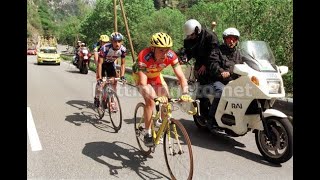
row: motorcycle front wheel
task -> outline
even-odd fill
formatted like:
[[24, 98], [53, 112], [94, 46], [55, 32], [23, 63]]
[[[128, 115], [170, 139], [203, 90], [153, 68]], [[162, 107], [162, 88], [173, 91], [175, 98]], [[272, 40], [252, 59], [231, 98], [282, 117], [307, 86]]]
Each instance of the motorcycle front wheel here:
[[89, 68], [87, 63], [83, 65], [83, 74], [88, 74], [88, 70]]
[[201, 130], [207, 130], [206, 122], [203, 118], [203, 117], [197, 115], [193, 115], [193, 118], [196, 126]]
[[267, 117], [266, 120], [267, 126], [272, 137], [272, 138], [269, 139], [265, 133], [265, 131], [256, 131], [255, 134], [255, 139], [258, 149], [263, 156], [266, 160], [272, 163], [279, 164], [283, 163], [287, 161], [292, 157], [293, 153], [293, 127], [289, 120], [287, 118], [273, 117]]

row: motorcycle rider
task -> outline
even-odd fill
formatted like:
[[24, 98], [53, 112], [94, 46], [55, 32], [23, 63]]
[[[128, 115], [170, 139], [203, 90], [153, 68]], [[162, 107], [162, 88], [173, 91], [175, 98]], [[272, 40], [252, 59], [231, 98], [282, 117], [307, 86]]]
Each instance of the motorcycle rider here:
[[210, 68], [212, 63], [219, 60], [219, 41], [216, 33], [211, 30], [202, 27], [198, 21], [194, 19], [189, 19], [191, 20], [186, 21], [184, 25], [184, 32], [187, 37], [184, 40], [184, 46], [183, 50], [188, 60], [195, 57], [194, 75], [199, 83], [200, 83], [200, 87], [197, 93], [197, 97], [200, 101], [200, 112], [201, 116], [199, 119], [201, 124], [205, 126], [206, 119], [208, 119], [208, 113], [210, 105], [210, 101], [206, 96], [206, 92], [202, 92], [202, 89], [207, 89], [208, 91], [207, 85], [211, 84], [213, 80], [209, 77], [211, 69]]
[[78, 63], [79, 57], [78, 53], [81, 46], [81, 41], [79, 41], [81, 40], [77, 41], [77, 44], [74, 51], [75, 54], [74, 65], [77, 65]]
[[83, 59], [81, 52], [81, 51], [86, 49], [86, 51], [87, 49], [89, 53], [90, 52], [89, 48], [85, 46], [87, 45], [83, 42], [82, 41], [80, 48], [79, 46], [78, 55], [79, 58], [78, 63], [78, 67], [80, 67]]
[[135, 81], [139, 91], [143, 97], [145, 101], [144, 117], [145, 121], [145, 130], [144, 142], [146, 146], [153, 146], [153, 139], [151, 133], [151, 120], [152, 112], [155, 106], [154, 98], [158, 96], [160, 101], [164, 103], [168, 101], [169, 92], [168, 87], [162, 76], [161, 71], [167, 66], [171, 65], [175, 74], [179, 80], [182, 92], [181, 100], [185, 101], [189, 101], [191, 98], [188, 93], [188, 86], [187, 81], [180, 66], [178, 58], [175, 52], [171, 50], [173, 43], [171, 38], [167, 33], [159, 32], [152, 35], [150, 39], [150, 46], [140, 51], [137, 61], [133, 64], [132, 68], [133, 72], [133, 77]]
[[235, 28], [231, 27], [224, 30], [223, 35], [223, 43], [219, 47], [220, 52], [219, 55], [219, 60], [213, 63], [213, 71], [212, 71], [215, 81], [213, 84], [215, 94], [214, 99], [211, 106], [209, 110], [209, 118], [207, 122], [207, 126], [210, 131], [215, 132], [217, 131], [217, 123], [215, 119], [215, 115], [218, 104], [223, 91], [223, 89], [228, 82], [237, 78], [238, 78], [238, 75], [233, 73], [233, 68], [235, 64], [239, 64], [244, 62], [243, 58], [240, 53], [240, 51], [236, 48], [240, 37], [240, 32]]
[[[124, 72], [125, 74], [125, 58], [127, 49], [126, 48], [122, 43], [123, 43], [123, 36], [121, 33], [117, 32], [113, 32], [110, 36], [111, 40], [111, 43], [107, 43], [101, 46], [99, 53], [98, 65], [97, 69], [99, 69], [99, 73], [98, 71], [96, 78], [97, 78], [96, 92], [95, 96], [94, 101], [95, 106], [98, 108], [100, 104], [99, 99], [98, 99], [100, 91], [98, 90], [102, 84], [102, 78], [105, 77], [115, 77], [117, 76], [116, 71], [116, 66], [115, 62], [118, 58], [122, 58], [121, 59], [120, 77], [122, 81], [125, 81]], [[114, 81], [113, 85], [112, 86], [113, 90], [116, 92], [117, 81]], [[112, 109], [116, 111], [116, 106], [115, 109]]]

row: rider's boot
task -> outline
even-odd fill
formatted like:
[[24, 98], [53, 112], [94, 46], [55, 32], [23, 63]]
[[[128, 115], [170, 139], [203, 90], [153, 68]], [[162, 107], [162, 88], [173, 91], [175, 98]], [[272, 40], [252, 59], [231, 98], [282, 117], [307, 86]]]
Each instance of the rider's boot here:
[[221, 131], [220, 130], [215, 118], [215, 114], [219, 103], [220, 98], [215, 98], [213, 101], [209, 111], [209, 116], [206, 126], [207, 124], [207, 128], [213, 133], [217, 133]]

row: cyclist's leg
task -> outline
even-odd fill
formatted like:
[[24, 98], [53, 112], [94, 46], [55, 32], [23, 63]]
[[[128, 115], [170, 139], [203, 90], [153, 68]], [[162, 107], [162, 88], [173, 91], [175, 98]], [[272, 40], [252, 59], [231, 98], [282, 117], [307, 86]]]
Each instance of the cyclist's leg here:
[[169, 97], [169, 91], [168, 86], [165, 81], [161, 73], [160, 76], [157, 77], [152, 79], [152, 80], [151, 84], [153, 88], [154, 88], [157, 95], [157, 96], [161, 97], [159, 96], [164, 96]]
[[[106, 63], [107, 69], [107, 73], [108, 77], [112, 78], [110, 77], [115, 78], [116, 76], [116, 67], [114, 62], [110, 62], [112, 63]], [[116, 92], [116, 88], [117, 84], [115, 80], [112, 85], [113, 90]]]
[[[94, 103], [96, 107], [99, 107], [100, 104], [99, 97], [100, 96], [103, 85], [103, 84], [98, 85], [98, 84], [97, 82], [95, 92]], [[100, 63], [102, 67], [101, 68], [101, 77], [105, 77], [107, 75], [105, 74], [106, 70], [105, 63], [101, 62], [98, 63]]]
[[[109, 62], [111, 63], [106, 63], [106, 67], [107, 75], [109, 78], [115, 78], [116, 76], [116, 68], [114, 62]], [[111, 99], [112, 104], [113, 103], [111, 107], [112, 108], [111, 111], [117, 111], [118, 106], [113, 99]], [[116, 81], [113, 81], [112, 85], [112, 89], [113, 89], [115, 93], [116, 91]], [[110, 97], [112, 98], [114, 97]]]
[[[163, 78], [162, 74], [160, 74], [160, 76], [154, 79], [151, 83], [153, 87], [154, 90], [155, 88], [155, 91], [158, 97], [163, 96], [169, 97], [169, 90], [167, 85], [164, 79]], [[160, 143], [162, 143], [163, 139], [162, 135], [160, 138]], [[163, 114], [161, 114], [162, 117], [160, 118], [164, 119]]]
[[168, 86], [163, 77], [161, 73], [160, 76], [156, 77], [157, 78], [152, 78], [151, 84], [156, 93], [157, 96], [159, 97], [164, 96], [169, 97], [169, 91]]
[[145, 131], [144, 142], [146, 146], [151, 146], [153, 145], [153, 141], [151, 132], [152, 118], [151, 120], [152, 114], [153, 109], [155, 105], [155, 104], [153, 99], [157, 96], [155, 91], [151, 85], [150, 84], [150, 79], [148, 79], [146, 75], [142, 72], [137, 72], [141, 74], [140, 75], [139, 77], [138, 74], [133, 74], [133, 76], [136, 82], [136, 84], [138, 88], [139, 93], [142, 95], [145, 101], [144, 113], [145, 127]]

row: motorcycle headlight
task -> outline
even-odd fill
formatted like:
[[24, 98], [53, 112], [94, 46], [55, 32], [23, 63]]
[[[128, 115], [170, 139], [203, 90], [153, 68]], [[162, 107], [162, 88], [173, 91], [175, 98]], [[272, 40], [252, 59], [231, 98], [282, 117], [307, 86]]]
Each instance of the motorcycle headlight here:
[[268, 87], [270, 95], [271, 94], [277, 94], [281, 93], [280, 90], [281, 92], [280, 85], [280, 81], [268, 81], [267, 84], [268, 82]]

